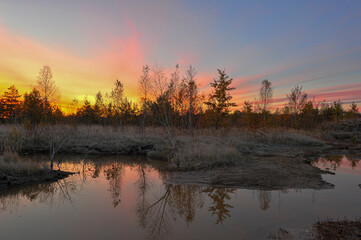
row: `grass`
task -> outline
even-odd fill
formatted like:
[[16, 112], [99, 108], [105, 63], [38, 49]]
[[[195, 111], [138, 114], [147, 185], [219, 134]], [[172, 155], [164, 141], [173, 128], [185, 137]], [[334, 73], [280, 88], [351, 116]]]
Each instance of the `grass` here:
[[[242, 158], [244, 154], [256, 154], [259, 152], [273, 152], [277, 154], [281, 146], [284, 149], [295, 149], [298, 147], [320, 147], [324, 146], [324, 142], [317, 137], [323, 135], [316, 131], [310, 132], [306, 132], [275, 129], [264, 131], [251, 132], [243, 129], [235, 128], [217, 130], [211, 129], [202, 129], [195, 131], [194, 137], [189, 136], [185, 131], [175, 130], [175, 135], [176, 149], [172, 149], [168, 136], [164, 129], [159, 127], [149, 127], [144, 134], [140, 134], [138, 127], [127, 126], [120, 128], [116, 128], [108, 126], [91, 125], [93, 126], [81, 125], [74, 128], [68, 125], [60, 125], [55, 127], [56, 134], [52, 135], [58, 135], [65, 131], [64, 129], [71, 130], [72, 134], [69, 139], [63, 146], [60, 152], [71, 153], [80, 153], [82, 154], [96, 152], [102, 154], [122, 154], [125, 150], [135, 146], [141, 146], [150, 145], [154, 148], [146, 154], [150, 157], [166, 160], [170, 162], [170, 169], [194, 170], [236, 165], [238, 159]], [[14, 151], [23, 152], [40, 152], [49, 153], [48, 134], [46, 128], [40, 127], [30, 130], [26, 130], [20, 125], [15, 126], [7, 125], [0, 125], [0, 141], [2, 141], [3, 151], [6, 145]]]
[[35, 175], [40, 174], [46, 171], [49, 171], [49, 168], [43, 163], [36, 162], [19, 156], [19, 155], [20, 154], [9, 151], [5, 151], [0, 157], [0, 171], [3, 173], [10, 175], [18, 174], [25, 175]]

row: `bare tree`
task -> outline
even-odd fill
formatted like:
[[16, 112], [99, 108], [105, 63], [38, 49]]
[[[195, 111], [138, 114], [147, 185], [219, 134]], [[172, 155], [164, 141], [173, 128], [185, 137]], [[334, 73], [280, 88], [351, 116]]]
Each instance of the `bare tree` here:
[[121, 123], [121, 119], [120, 114], [122, 104], [124, 96], [124, 87], [122, 82], [118, 80], [116, 80], [114, 84], [115, 86], [114, 90], [113, 88], [112, 90], [109, 97], [110, 97], [112, 105], [113, 110], [115, 115], [119, 117], [119, 124], [122, 125]]
[[271, 85], [272, 85], [270, 81], [266, 79], [261, 82], [262, 86], [259, 93], [260, 97], [260, 101], [261, 111], [263, 115], [264, 121], [265, 123], [266, 119], [266, 115], [268, 110], [268, 108], [272, 100], [273, 95], [273, 91]]
[[188, 102], [188, 118], [189, 122], [188, 128], [189, 126], [189, 132], [192, 136], [194, 135], [193, 128], [193, 116], [196, 110], [197, 106], [199, 102], [198, 87], [196, 83], [196, 78], [195, 78], [197, 73], [195, 69], [191, 64], [188, 69], [185, 71], [185, 75], [184, 80], [186, 88], [186, 94]]
[[56, 85], [54, 80], [53, 79], [53, 75], [50, 66], [46, 65], [44, 65], [39, 72], [39, 74], [37, 78], [38, 79], [36, 88], [37, 88], [41, 95], [44, 101], [49, 102], [55, 102], [60, 98], [60, 94], [59, 90]]
[[302, 90], [302, 86], [298, 86], [298, 84], [296, 87], [292, 89], [290, 94], [287, 94], [288, 102], [289, 100], [288, 104], [292, 112], [296, 114], [299, 114], [307, 101], [307, 98], [308, 96], [306, 92]]
[[116, 80], [114, 84], [115, 86], [114, 90], [113, 88], [110, 94], [110, 98], [112, 99], [113, 105], [113, 106], [119, 110], [120, 107], [124, 96], [124, 88], [123, 83], [118, 80]]
[[145, 131], [145, 124], [148, 113], [148, 108], [149, 102], [148, 104], [149, 98], [149, 96], [151, 88], [150, 73], [150, 69], [148, 65], [144, 65], [143, 68], [142, 75], [138, 83], [139, 87], [139, 91], [141, 96], [142, 110], [142, 112], [140, 122], [141, 130], [143, 134]]
[[308, 96], [306, 92], [302, 90], [302, 86], [298, 86], [298, 84], [296, 87], [292, 89], [290, 94], [287, 94], [288, 101], [288, 105], [290, 109], [295, 115], [295, 121], [297, 128], [299, 124], [299, 115], [301, 112], [301, 111], [307, 102], [307, 98]]
[[159, 65], [154, 65], [151, 69], [151, 90], [152, 94], [155, 99], [160, 96], [164, 96], [167, 91], [169, 87], [169, 80], [166, 76], [164, 70], [165, 70], [164, 67], [163, 67]]
[[74, 128], [70, 126], [62, 126], [62, 127], [54, 125], [49, 125], [44, 127], [44, 133], [49, 145], [50, 163], [50, 168], [52, 171], [53, 167], [56, 153], [68, 142], [71, 136], [74, 132]]
[[[174, 96], [176, 87], [175, 81], [170, 81], [166, 76], [164, 72], [164, 68], [160, 66], [156, 65], [151, 70], [152, 74], [151, 75], [152, 90], [152, 94], [155, 100], [151, 105], [152, 115], [155, 121], [162, 125], [168, 134], [169, 138], [171, 144], [173, 149], [175, 149], [175, 144], [173, 124], [172, 115], [174, 111]], [[177, 71], [178, 66], [175, 70]]]

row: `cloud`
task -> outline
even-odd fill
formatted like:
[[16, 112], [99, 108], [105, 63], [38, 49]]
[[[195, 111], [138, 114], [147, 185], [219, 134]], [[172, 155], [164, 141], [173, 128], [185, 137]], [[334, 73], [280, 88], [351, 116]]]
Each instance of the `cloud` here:
[[130, 26], [131, 30], [129, 34], [125, 36], [119, 36], [116, 38], [108, 39], [105, 46], [101, 48], [92, 49], [88, 56], [77, 55], [68, 49], [46, 45], [30, 38], [15, 34], [0, 26], [0, 51], [2, 56], [0, 59], [0, 87], [4, 89], [13, 84], [17, 86], [22, 92], [29, 91], [32, 87], [36, 85], [36, 77], [42, 65], [46, 64], [52, 67], [54, 78], [62, 93], [63, 98], [63, 102], [84, 94], [93, 95], [99, 90], [108, 91], [112, 86], [116, 78], [125, 83], [126, 93], [135, 98], [137, 91], [137, 82], [145, 54], [138, 40], [139, 36], [134, 26]]

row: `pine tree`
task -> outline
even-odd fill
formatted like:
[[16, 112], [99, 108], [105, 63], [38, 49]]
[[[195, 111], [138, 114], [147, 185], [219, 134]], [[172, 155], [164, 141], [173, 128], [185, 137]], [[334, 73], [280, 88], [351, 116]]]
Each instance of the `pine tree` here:
[[13, 85], [8, 88], [8, 91], [5, 91], [2, 97], [3, 113], [4, 118], [11, 119], [12, 123], [16, 123], [18, 112], [19, 114], [20, 104], [20, 98], [21, 96], [18, 91], [14, 85]]
[[230, 91], [236, 89], [228, 86], [232, 83], [233, 79], [228, 76], [225, 72], [225, 70], [221, 71], [223, 70], [218, 69], [219, 77], [219, 79], [214, 79], [214, 82], [210, 84], [213, 88], [213, 92], [209, 96], [209, 100], [205, 103], [210, 109], [213, 112], [214, 116], [215, 127], [218, 128], [225, 115], [229, 113], [230, 109], [229, 108], [237, 105], [231, 101], [232, 97], [229, 92]]

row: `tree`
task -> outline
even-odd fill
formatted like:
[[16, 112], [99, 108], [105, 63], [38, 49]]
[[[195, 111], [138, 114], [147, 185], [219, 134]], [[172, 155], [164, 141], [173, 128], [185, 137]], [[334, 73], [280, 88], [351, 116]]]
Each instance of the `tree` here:
[[29, 93], [25, 93], [24, 95], [23, 110], [23, 115], [26, 120], [32, 125], [38, 125], [43, 119], [44, 114], [43, 107], [43, 101], [40, 92], [35, 88]]
[[47, 139], [47, 141], [49, 145], [50, 165], [50, 169], [53, 170], [53, 167], [56, 153], [68, 142], [73, 133], [75, 129], [73, 127], [69, 126], [63, 126], [60, 128], [59, 126], [52, 124], [44, 126], [44, 133]]
[[184, 80], [186, 91], [186, 95], [188, 102], [188, 114], [189, 126], [188, 124], [189, 129], [189, 133], [193, 136], [193, 116], [196, 112], [196, 110], [198, 106], [200, 98], [199, 97], [198, 91], [198, 87], [196, 83], [196, 78], [195, 78], [197, 73], [195, 69], [191, 64], [187, 70], [186, 69]]
[[342, 103], [339, 99], [338, 101], [334, 101], [331, 107], [332, 115], [336, 121], [340, 121], [338, 120], [342, 119], [344, 111], [342, 105]]
[[100, 124], [102, 117], [105, 111], [105, 106], [104, 102], [103, 97], [100, 91], [96, 94], [94, 108], [93, 106], [95, 116], [98, 118], [98, 123]]
[[312, 100], [308, 100], [304, 105], [304, 106], [301, 111], [301, 124], [303, 128], [310, 129], [314, 128], [316, 126], [319, 112], [318, 105], [319, 104], [316, 104], [314, 99]]
[[287, 94], [288, 102], [289, 100], [288, 104], [291, 110], [292, 111], [296, 114], [299, 114], [307, 101], [307, 98], [308, 96], [306, 92], [302, 91], [302, 86], [296, 86], [296, 87], [292, 89], [290, 94]]
[[306, 92], [302, 91], [302, 86], [297, 86], [291, 90], [291, 93], [286, 95], [288, 99], [288, 104], [289, 108], [295, 115], [295, 123], [296, 127], [299, 127], [299, 115], [304, 107], [305, 103], [306, 105], [308, 95], [307, 94]]
[[18, 91], [14, 85], [13, 85], [8, 88], [8, 91], [5, 91], [2, 97], [3, 113], [3, 117], [6, 118], [11, 119], [12, 123], [16, 123], [18, 112], [19, 114], [20, 104], [20, 98], [21, 96]]
[[205, 103], [215, 115], [215, 127], [218, 128], [221, 121], [226, 114], [230, 111], [229, 108], [237, 105], [231, 101], [232, 97], [229, 92], [230, 91], [236, 89], [228, 86], [232, 83], [233, 79], [228, 77], [224, 70], [217, 69], [217, 70], [219, 74], [219, 78], [218, 80], [214, 79], [214, 82], [210, 84], [213, 88], [213, 92], [209, 95], [209, 99]]
[[356, 104], [355, 102], [352, 102], [351, 106], [350, 104], [350, 109], [348, 110], [347, 115], [349, 118], [353, 118], [357, 116], [359, 113], [359, 109]]
[[170, 82], [166, 76], [164, 71], [164, 67], [163, 67], [159, 65], [156, 65], [151, 68], [151, 91], [154, 99], [159, 98], [157, 97], [164, 96], [169, 90]]
[[80, 122], [90, 124], [92, 123], [96, 123], [97, 120], [97, 116], [95, 112], [93, 107], [91, 105], [90, 101], [86, 99], [85, 97], [83, 106], [80, 107], [77, 111], [77, 117], [82, 121]]
[[253, 112], [253, 107], [251, 102], [249, 101], [244, 101], [243, 112], [246, 116], [247, 121], [247, 125], [250, 130], [255, 130], [256, 128], [255, 114]]
[[119, 119], [119, 123], [121, 126], [121, 118], [120, 114], [122, 101], [123, 101], [124, 93], [124, 88], [123, 83], [118, 80], [116, 80], [114, 84], [115, 86], [115, 88], [111, 90], [110, 97], [111, 101], [113, 110], [113, 115], [117, 118]]
[[270, 81], [266, 80], [264, 80], [261, 82], [262, 86], [260, 90], [259, 97], [260, 95], [260, 101], [261, 111], [263, 115], [264, 120], [264, 124], [266, 120], [266, 116], [268, 109], [268, 107], [272, 101], [273, 93], [271, 85], [272, 85]]
[[138, 82], [140, 95], [141, 95], [141, 113], [140, 124], [141, 130], [144, 134], [145, 130], [145, 124], [148, 113], [149, 97], [150, 92], [151, 88], [150, 71], [150, 69], [148, 65], [144, 65], [143, 68], [142, 75]]
[[54, 103], [60, 98], [60, 94], [58, 89], [53, 78], [52, 70], [51, 70], [50, 66], [46, 65], [44, 65], [39, 72], [37, 79], [38, 79], [36, 89], [40, 92], [42, 99], [46, 102], [50, 102]]
[[[168, 134], [171, 145], [173, 150], [175, 150], [175, 146], [173, 117], [175, 112], [175, 96], [177, 87], [177, 82], [174, 78], [174, 73], [169, 81], [164, 72], [164, 68], [156, 65], [151, 70], [151, 87], [153, 98], [156, 100], [150, 103], [150, 107], [152, 111], [152, 116], [155, 121], [164, 127], [164, 128]], [[176, 73], [178, 70], [178, 64], [176, 67]]]

